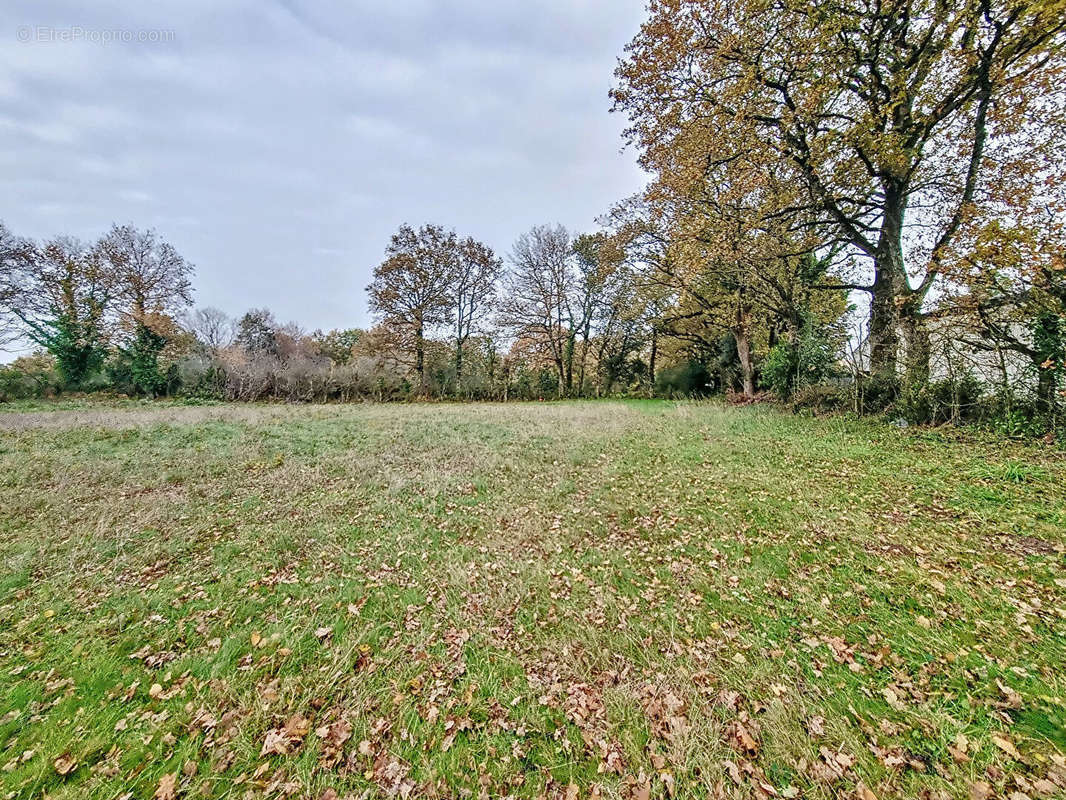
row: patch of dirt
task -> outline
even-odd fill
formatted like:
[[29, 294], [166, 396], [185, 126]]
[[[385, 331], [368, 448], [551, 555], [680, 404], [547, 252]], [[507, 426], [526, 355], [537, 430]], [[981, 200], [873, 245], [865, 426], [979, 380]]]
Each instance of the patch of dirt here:
[[1026, 535], [1004, 533], [1000, 532], [990, 537], [996, 548], [1000, 550], [1029, 556], [1034, 555], [1055, 555], [1064, 549], [1038, 537]]

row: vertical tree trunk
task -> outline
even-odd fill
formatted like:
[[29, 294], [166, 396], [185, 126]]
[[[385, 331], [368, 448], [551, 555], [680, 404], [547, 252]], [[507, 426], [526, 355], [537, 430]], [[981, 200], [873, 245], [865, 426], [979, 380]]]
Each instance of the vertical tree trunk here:
[[754, 397], [755, 392], [754, 383], [754, 372], [752, 360], [750, 340], [746, 330], [738, 330], [735, 334], [739, 361], [740, 361], [743, 392], [745, 397], [750, 399]]
[[928, 384], [930, 376], [930, 359], [931, 351], [930, 336], [926, 319], [918, 311], [904, 307], [901, 319], [901, 326], [903, 330], [905, 348], [905, 383], [908, 388], [921, 388]]
[[566, 396], [572, 395], [573, 377], [573, 365], [575, 350], [575, 341], [576, 337], [572, 328], [566, 340], [565, 353], [565, 392]]
[[1038, 409], [1042, 412], [1049, 413], [1053, 411], [1055, 407], [1055, 397], [1056, 381], [1053, 369], [1041, 368], [1040, 364], [1036, 364], [1038, 375], [1037, 404]]
[[897, 376], [899, 338], [898, 334], [899, 310], [896, 301], [903, 274], [902, 225], [905, 206], [905, 198], [900, 187], [889, 186], [885, 194], [885, 212], [875, 257], [875, 273], [872, 292], [869, 337], [870, 371], [873, 376], [879, 376], [894, 382]]
[[650, 384], [653, 390], [655, 385], [656, 362], [657, 356], [657, 331], [653, 326], [651, 337], [651, 346], [649, 360], [649, 372]]
[[754, 368], [752, 359], [751, 344], [748, 328], [749, 318], [748, 309], [742, 304], [738, 304], [736, 319], [736, 324], [733, 331], [736, 342], [741, 369], [742, 384], [744, 396], [749, 399], [753, 398], [755, 393], [754, 378]]
[[416, 322], [415, 335], [416, 371], [418, 375], [419, 385], [419, 394], [424, 394], [426, 387], [424, 357], [424, 331], [421, 319]]
[[463, 343], [462, 339], [457, 339], [456, 344], [455, 372], [456, 374], [456, 390], [457, 394], [461, 394], [462, 390]]
[[578, 386], [578, 393], [580, 394], [584, 391], [586, 372], [586, 365], [588, 352], [590, 331], [589, 325], [586, 325], [583, 334], [583, 339], [581, 351], [581, 358], [579, 367]]

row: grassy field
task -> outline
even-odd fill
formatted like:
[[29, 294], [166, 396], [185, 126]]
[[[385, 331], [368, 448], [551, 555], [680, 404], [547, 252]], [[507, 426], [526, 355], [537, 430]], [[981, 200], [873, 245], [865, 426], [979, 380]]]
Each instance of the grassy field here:
[[99, 798], [648, 797], [967, 798], [1062, 796], [1066, 772], [1066, 464], [1061, 449], [839, 419], [813, 420], [764, 409], [650, 401], [438, 406], [93, 406], [0, 411], [0, 798]]

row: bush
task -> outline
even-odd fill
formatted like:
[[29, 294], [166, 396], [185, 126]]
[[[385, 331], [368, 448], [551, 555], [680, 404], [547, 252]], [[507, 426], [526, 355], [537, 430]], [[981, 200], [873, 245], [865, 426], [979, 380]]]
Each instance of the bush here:
[[1013, 438], [1036, 438], [1049, 432], [1050, 428], [1049, 421], [1045, 416], [1038, 414], [1031, 408], [1019, 408], [1015, 407], [988, 417], [986, 426], [1000, 434]]
[[1062, 439], [1066, 434], [1066, 419], [1063, 415], [1042, 411], [1040, 399], [1034, 395], [1020, 397], [1010, 390], [1002, 389], [992, 395], [985, 397], [981, 404], [979, 418], [975, 421], [979, 425], [1011, 438], [1035, 438], [1048, 435]]
[[226, 398], [226, 371], [222, 365], [204, 356], [193, 356], [181, 360], [176, 366], [181, 395], [185, 397], [208, 400], [222, 400]]
[[138, 324], [134, 338], [128, 347], [118, 350], [108, 367], [108, 372], [112, 386], [121, 393], [151, 397], [172, 394], [179, 389], [178, 371], [175, 366], [165, 369], [160, 368], [159, 357], [167, 343], [167, 337], [145, 324]]
[[790, 343], [779, 343], [771, 348], [763, 362], [761, 374], [763, 384], [768, 388], [781, 400], [785, 400], [792, 396], [794, 387], [795, 378], [798, 367], [798, 349]]
[[47, 355], [38, 354], [20, 357], [7, 366], [0, 366], [0, 402], [9, 402], [15, 400], [37, 398], [55, 395], [61, 390], [63, 381], [53, 358]]
[[710, 390], [711, 384], [711, 377], [705, 366], [698, 362], [690, 361], [684, 364], [660, 370], [656, 376], [656, 393], [663, 396], [690, 396], [706, 394]]
[[895, 375], [876, 374], [869, 376], [863, 376], [858, 379], [855, 386], [859, 399], [859, 413], [873, 413], [892, 410], [900, 394], [900, 388], [898, 379]]
[[821, 383], [831, 376], [834, 369], [835, 353], [826, 331], [818, 327], [810, 318], [804, 320], [795, 342], [780, 342], [771, 348], [763, 362], [761, 370], [762, 383], [780, 399], [788, 399], [798, 390]]
[[791, 399], [790, 408], [794, 411], [809, 411], [815, 414], [827, 414], [849, 410], [851, 406], [851, 398], [848, 392], [840, 386], [825, 384], [816, 384], [803, 387], [796, 390]]
[[982, 415], [982, 400], [984, 388], [980, 381], [970, 372], [965, 372], [960, 375], [929, 383], [924, 386], [908, 388], [901, 393], [895, 404], [890, 410], [913, 424], [933, 424], [956, 423], [979, 420]]

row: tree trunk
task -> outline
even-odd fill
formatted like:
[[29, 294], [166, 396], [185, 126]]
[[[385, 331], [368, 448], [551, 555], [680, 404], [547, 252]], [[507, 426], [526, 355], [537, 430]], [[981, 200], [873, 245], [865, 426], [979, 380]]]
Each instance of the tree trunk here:
[[461, 394], [462, 390], [462, 377], [463, 343], [461, 339], [457, 339], [456, 344], [455, 372], [456, 374], [456, 390], [457, 394]]
[[737, 311], [736, 322], [733, 332], [735, 338], [741, 369], [742, 384], [744, 396], [749, 399], [754, 398], [755, 393], [754, 378], [754, 368], [752, 359], [751, 344], [748, 328], [748, 310], [742, 305], [738, 305]]
[[750, 400], [755, 397], [755, 365], [752, 361], [752, 339], [748, 333], [749, 319], [753, 309], [744, 301], [742, 293], [737, 302], [737, 318], [732, 330], [733, 339], [737, 339], [737, 356], [740, 362], [740, 370], [741, 384], [744, 389], [744, 396]]
[[565, 350], [565, 392], [566, 396], [572, 395], [573, 377], [573, 364], [575, 351], [576, 337], [572, 330], [568, 335]]
[[418, 375], [419, 385], [419, 394], [424, 394], [426, 387], [424, 357], [424, 330], [420, 320], [416, 326], [415, 333], [416, 371]]
[[656, 363], [657, 355], [657, 331], [653, 326], [651, 338], [651, 346], [649, 360], [649, 374], [650, 384], [653, 390], [654, 389], [655, 383]]
[[901, 188], [892, 186], [885, 190], [885, 213], [875, 256], [869, 335], [870, 371], [873, 376], [881, 376], [893, 382], [897, 379], [899, 310], [896, 301], [903, 273], [902, 226], [905, 207], [905, 197]]
[[578, 388], [579, 395], [584, 391], [586, 372], [586, 365], [589, 343], [590, 327], [586, 324], [583, 334], [583, 339], [581, 351], [581, 359], [579, 367]]
[[[578, 394], [580, 395], [585, 389], [585, 363], [588, 358], [588, 337], [592, 335], [593, 326], [591, 321], [586, 321], [584, 329], [581, 333], [581, 366], [578, 372]], [[588, 319], [592, 317], [592, 311], [586, 311], [585, 318]]]
[[736, 341], [741, 370], [742, 384], [744, 396], [749, 399], [753, 398], [755, 393], [754, 382], [754, 372], [751, 354], [751, 344], [746, 330], [738, 330], [734, 333]]
[[1055, 401], [1056, 377], [1053, 369], [1041, 368], [1040, 364], [1036, 364], [1038, 375], [1037, 404], [1038, 409], [1044, 413], [1051, 413], [1055, 407]]
[[917, 389], [927, 385], [930, 377], [930, 336], [926, 319], [918, 311], [904, 307], [901, 321], [905, 346], [905, 381], [908, 388]]

